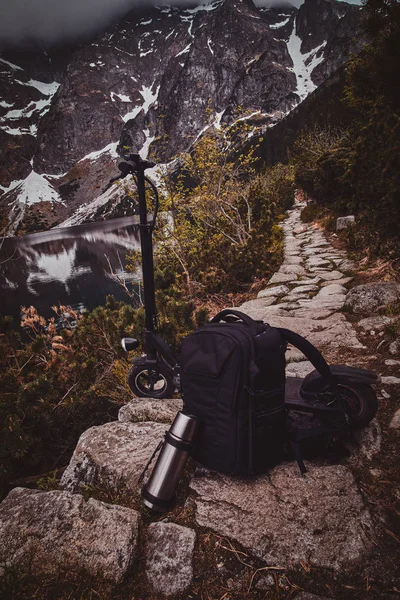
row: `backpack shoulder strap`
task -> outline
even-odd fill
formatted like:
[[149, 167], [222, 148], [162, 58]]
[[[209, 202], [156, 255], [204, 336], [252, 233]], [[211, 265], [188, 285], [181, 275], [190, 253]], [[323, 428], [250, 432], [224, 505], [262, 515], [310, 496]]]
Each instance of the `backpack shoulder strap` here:
[[300, 335], [290, 330], [282, 328], [276, 328], [280, 333], [286, 342], [290, 343], [302, 352], [308, 360], [312, 363], [315, 368], [327, 382], [331, 387], [336, 388], [336, 381], [328, 364], [323, 356], [317, 348], [306, 339]]

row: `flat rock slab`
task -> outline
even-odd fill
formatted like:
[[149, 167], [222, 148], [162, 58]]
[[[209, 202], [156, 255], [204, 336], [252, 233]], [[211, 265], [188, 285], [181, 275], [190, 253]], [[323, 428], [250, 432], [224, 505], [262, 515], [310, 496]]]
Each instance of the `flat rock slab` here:
[[330, 271], [324, 271], [320, 270], [322, 271], [316, 271], [315, 276], [325, 281], [334, 280], [339, 280], [345, 276], [341, 273], [342, 272], [336, 270]]
[[384, 385], [400, 385], [400, 378], [393, 376], [382, 376], [381, 379], [381, 383]]
[[191, 482], [190, 487], [195, 493], [196, 521], [199, 526], [207, 527], [224, 536], [234, 539], [255, 555], [263, 559], [267, 565], [289, 568], [296, 566], [301, 561], [320, 567], [349, 570], [367, 555], [370, 549], [373, 530], [371, 518], [349, 469], [341, 465], [319, 467], [310, 466], [306, 477], [300, 477], [296, 464], [285, 464], [272, 469], [269, 477], [265, 476], [252, 480], [235, 479], [215, 473], [199, 473]]
[[295, 276], [297, 275], [304, 276], [306, 275], [306, 271], [303, 266], [297, 265], [289, 265], [283, 264], [280, 268], [278, 272], [279, 273], [288, 274], [292, 275], [295, 280]]
[[259, 292], [257, 298], [278, 297], [286, 294], [290, 291], [288, 287], [284, 285], [279, 285], [281, 286], [276, 286], [262, 290]]
[[131, 422], [133, 423], [150, 421], [160, 423], [171, 423], [175, 417], [178, 411], [182, 410], [182, 399], [151, 399], [141, 398], [139, 399], [134, 399], [119, 410], [118, 419], [121, 422]]
[[366, 331], [374, 330], [377, 331], [381, 331], [388, 325], [394, 324], [398, 320], [393, 317], [382, 316], [378, 315], [379, 316], [375, 316], [362, 319], [356, 324]]
[[286, 274], [282, 272], [278, 272], [273, 275], [269, 281], [269, 284], [287, 283], [297, 279], [297, 276], [292, 274]]
[[92, 427], [81, 436], [71, 460], [62, 477], [60, 484], [62, 488], [72, 492], [77, 492], [85, 485], [96, 485], [103, 482], [114, 488], [122, 484], [131, 491], [136, 491], [139, 487], [137, 482], [138, 478], [158, 444], [163, 438], [166, 429], [165, 424], [151, 422], [137, 423], [113, 422], [97, 427]]
[[317, 296], [317, 298], [319, 298], [334, 295], [346, 295], [347, 291], [341, 284], [335, 283], [336, 284], [331, 283], [331, 284], [324, 287], [320, 290]]
[[394, 414], [391, 420], [389, 427], [393, 429], [400, 429], [400, 409], [397, 409], [397, 410]]
[[135, 556], [137, 543], [139, 515], [134, 510], [101, 502], [90, 498], [87, 503], [82, 496], [61, 491], [45, 492], [21, 488], [14, 488], [0, 506], [0, 563], [10, 567], [32, 568], [33, 572], [57, 574], [60, 570], [75, 571], [83, 570], [88, 574], [119, 582], [129, 569]]
[[191, 585], [193, 577], [193, 555], [196, 538], [196, 534], [194, 530], [172, 523], [160, 523], [151, 523], [147, 531], [146, 558], [146, 571], [147, 577], [154, 590], [166, 596], [170, 596], [184, 591]]
[[299, 309], [293, 311], [293, 316], [288, 316], [287, 313], [271, 312], [268, 313], [260, 307], [253, 311], [250, 301], [240, 308], [251, 317], [266, 320], [270, 325], [290, 329], [305, 337], [312, 343], [318, 347], [328, 346], [332, 345], [333, 347], [344, 346], [348, 348], [364, 348], [357, 338], [356, 334], [350, 323], [346, 321], [344, 315], [340, 314], [334, 314], [326, 318], [319, 318], [314, 312], [317, 307], [312, 305], [300, 314]]
[[304, 378], [311, 372], [316, 369], [311, 362], [303, 360], [298, 362], [293, 362], [288, 365], [286, 369], [286, 375], [295, 377]]
[[333, 284], [339, 284], [344, 286], [345, 285], [350, 282], [355, 278], [351, 277], [344, 277], [340, 279], [338, 279], [328, 280], [322, 283], [321, 286], [321, 287], [325, 287], [330, 285]]
[[310, 277], [303, 277], [293, 283], [297, 286], [310, 285], [314, 285], [319, 283], [322, 281], [320, 277], [308, 278]]

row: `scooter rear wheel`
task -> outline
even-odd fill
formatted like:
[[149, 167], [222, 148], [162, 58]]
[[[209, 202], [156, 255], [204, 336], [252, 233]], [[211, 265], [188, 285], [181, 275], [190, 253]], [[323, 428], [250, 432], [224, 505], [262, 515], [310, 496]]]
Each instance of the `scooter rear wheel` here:
[[376, 394], [371, 386], [367, 384], [339, 383], [339, 387], [344, 405], [345, 411], [349, 419], [351, 427], [356, 430], [365, 427], [374, 418], [377, 411], [378, 405]]
[[127, 380], [129, 386], [133, 393], [138, 397], [159, 398], [165, 398], [170, 397], [174, 391], [174, 385], [171, 374], [168, 369], [161, 365], [154, 368], [153, 367], [149, 368], [144, 366], [133, 365], [128, 373]]

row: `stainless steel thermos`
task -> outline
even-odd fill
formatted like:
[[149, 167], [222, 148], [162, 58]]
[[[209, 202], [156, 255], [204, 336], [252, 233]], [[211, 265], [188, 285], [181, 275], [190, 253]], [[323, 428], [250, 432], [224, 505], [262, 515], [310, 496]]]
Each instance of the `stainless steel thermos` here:
[[142, 496], [145, 505], [155, 511], [163, 512], [169, 509], [173, 503], [176, 488], [185, 466], [194, 437], [196, 429], [196, 421], [195, 417], [179, 412], [165, 436], [165, 440], [148, 482], [142, 487]]

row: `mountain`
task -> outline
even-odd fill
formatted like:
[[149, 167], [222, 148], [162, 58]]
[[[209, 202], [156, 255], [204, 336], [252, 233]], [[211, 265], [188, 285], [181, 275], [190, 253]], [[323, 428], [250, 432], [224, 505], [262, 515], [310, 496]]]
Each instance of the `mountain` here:
[[[45, 229], [62, 222], [66, 225], [111, 215], [123, 193], [117, 185], [102, 193], [109, 179], [116, 171], [115, 164], [118, 154], [129, 148], [145, 157], [150, 153], [157, 162], [168, 163], [176, 155], [188, 149], [210, 126], [219, 129], [221, 122], [229, 124], [240, 118], [249, 118], [254, 133], [262, 134], [279, 122], [363, 45], [360, 7], [333, 0], [306, 0], [299, 10], [289, 5], [273, 8], [256, 7], [251, 0], [218, 0], [210, 4], [182, 9], [166, 6], [128, 13], [121, 21], [100, 36], [77, 48], [68, 48], [46, 53], [18, 53], [11, 51], [0, 55], [0, 207], [9, 233]], [[245, 110], [249, 117], [239, 117], [238, 106]]]

